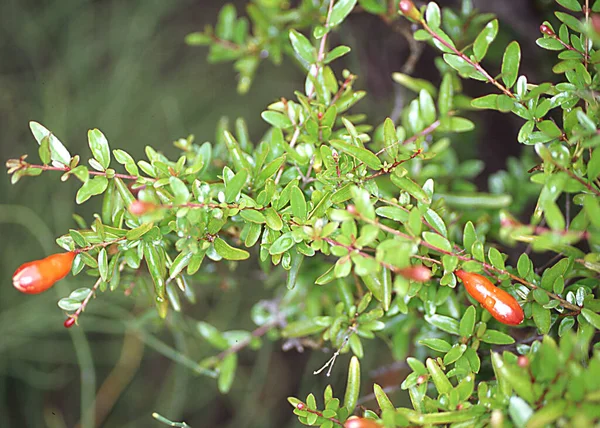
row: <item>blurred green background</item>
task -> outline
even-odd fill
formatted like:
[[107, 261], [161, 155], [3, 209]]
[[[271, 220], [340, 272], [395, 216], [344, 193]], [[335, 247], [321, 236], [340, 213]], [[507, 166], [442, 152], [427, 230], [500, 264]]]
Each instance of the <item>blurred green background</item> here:
[[[150, 417], [154, 410], [173, 420], [184, 420], [192, 426], [264, 427], [297, 426], [285, 397], [321, 390], [330, 381], [338, 393], [343, 392], [348, 355], [341, 357], [331, 379], [311, 375], [332, 353], [280, 351], [280, 344], [267, 342], [259, 352], [243, 351], [234, 389], [226, 398], [218, 394], [214, 379], [195, 375], [189, 366], [214, 351], [194, 336], [193, 328], [174, 330], [146, 322], [142, 333], [132, 328], [134, 318], [145, 320], [146, 300], [123, 297], [123, 289], [94, 300], [82, 318], [82, 328], [63, 329], [64, 315], [55, 302], [75, 288], [92, 286], [86, 275], [64, 279], [50, 292], [36, 296], [19, 295], [11, 285], [11, 274], [20, 264], [58, 251], [54, 239], [76, 225], [70, 214], [77, 213], [90, 222], [102, 203], [97, 197], [81, 207], [73, 203], [78, 181], [61, 182], [59, 173], [47, 173], [40, 178], [25, 178], [13, 187], [6, 175], [0, 186], [0, 427], [71, 427], [83, 422], [83, 426], [130, 427], [162, 426]], [[0, 158], [4, 161], [29, 152], [31, 162], [37, 162], [37, 146], [29, 131], [28, 121], [35, 120], [47, 126], [74, 153], [88, 159], [86, 133], [89, 128], [101, 128], [114, 148], [124, 148], [137, 159], [143, 157], [144, 146], [150, 145], [173, 158], [177, 153], [170, 142], [193, 133], [198, 141], [214, 141], [215, 125], [221, 116], [245, 117], [255, 143], [266, 128], [259, 115], [266, 105], [282, 96], [292, 98], [294, 90], [303, 86], [303, 73], [289, 62], [278, 68], [265, 61], [248, 95], [241, 97], [235, 93], [235, 74], [230, 64], [207, 65], [204, 49], [185, 46], [183, 36], [213, 22], [223, 2], [215, 0], [1, 0], [0, 5]], [[371, 124], [382, 120], [392, 109], [394, 100], [391, 73], [399, 70], [408, 55], [404, 38], [374, 17], [357, 14], [334, 39], [354, 47], [356, 55], [343, 64], [361, 77], [359, 85], [371, 90], [372, 96], [359, 107], [368, 113]], [[209, 272], [197, 280], [197, 305], [186, 305], [179, 325], [191, 325], [190, 319], [206, 320], [224, 329], [254, 329], [248, 313], [253, 303], [272, 294], [268, 289], [282, 279], [277, 276], [266, 280], [253, 270], [235, 275], [229, 272]], [[514, 138], [519, 125], [498, 115], [482, 115], [484, 129], [490, 130], [484, 147], [475, 145], [476, 136], [469, 136], [462, 151], [490, 162], [487, 172], [502, 168], [505, 157], [519, 152]], [[533, 50], [537, 29], [549, 1], [479, 2], [480, 7], [509, 15], [519, 6], [520, 12], [504, 35], [526, 41], [524, 51]], [[431, 65], [432, 51], [427, 49], [414, 75], [439, 80]], [[364, 367], [376, 367], [392, 363], [384, 346], [381, 352], [368, 352]], [[402, 373], [385, 374], [391, 385], [398, 382]], [[533, 81], [538, 70], [528, 70]], [[241, 13], [243, 1], [237, 1]]]

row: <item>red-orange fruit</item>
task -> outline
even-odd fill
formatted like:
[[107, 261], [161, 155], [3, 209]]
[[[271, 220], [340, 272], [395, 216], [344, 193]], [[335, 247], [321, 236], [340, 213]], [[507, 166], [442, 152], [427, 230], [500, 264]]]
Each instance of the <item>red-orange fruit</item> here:
[[382, 428], [382, 425], [381, 425], [375, 421], [370, 419], [353, 416], [347, 420], [344, 424], [344, 428]]
[[32, 294], [38, 294], [50, 288], [58, 281], [64, 278], [70, 272], [76, 252], [69, 252], [54, 254], [43, 259], [30, 262], [24, 264], [17, 269], [13, 275], [13, 286], [23, 293]]
[[466, 291], [486, 309], [494, 318], [503, 323], [509, 325], [518, 325], [522, 323], [524, 319], [524, 314], [522, 308], [514, 297], [505, 291], [493, 285], [489, 279], [479, 274], [458, 270], [454, 273], [461, 279], [464, 284]]

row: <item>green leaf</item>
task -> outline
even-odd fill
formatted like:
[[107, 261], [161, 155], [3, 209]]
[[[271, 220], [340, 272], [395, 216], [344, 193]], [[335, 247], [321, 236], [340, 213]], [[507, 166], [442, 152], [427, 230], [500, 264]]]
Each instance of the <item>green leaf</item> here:
[[133, 158], [126, 152], [117, 148], [116, 150], [113, 150], [113, 154], [118, 163], [123, 164], [128, 173], [134, 176], [139, 176], [139, 170]]
[[145, 223], [140, 226], [134, 229], [129, 230], [126, 234], [126, 239], [130, 241], [134, 241], [138, 240], [153, 228], [153, 223]]
[[591, 195], [586, 195], [583, 199], [583, 204], [585, 212], [590, 221], [595, 227], [600, 228], [600, 203], [598, 200], [598, 198]]
[[266, 165], [258, 175], [255, 180], [254, 184], [257, 190], [265, 186], [266, 181], [274, 175], [282, 166], [286, 159], [286, 154], [277, 158], [272, 161]]
[[327, 64], [345, 55], [351, 51], [351, 48], [347, 46], [341, 45], [340, 45], [331, 50], [326, 56], [323, 63]]
[[262, 224], [266, 222], [266, 219], [264, 215], [259, 211], [252, 209], [245, 209], [241, 211], [240, 212], [240, 216], [245, 220], [253, 223]]
[[200, 335], [210, 343], [214, 347], [220, 350], [224, 350], [229, 347], [229, 343], [220, 331], [212, 325], [203, 321], [197, 323], [196, 327]]
[[351, 190], [356, 210], [361, 215], [371, 220], [375, 220], [375, 211], [373, 205], [370, 200], [370, 195], [368, 191], [364, 189], [354, 186]]
[[190, 251], [188, 252], [183, 251], [177, 255], [177, 256], [170, 267], [169, 272], [169, 278], [173, 279], [179, 275], [187, 266], [194, 255], [194, 253]]
[[82, 301], [71, 298], [63, 298], [58, 301], [58, 306], [63, 310], [68, 312], [72, 312], [77, 310], [81, 307]]
[[249, 258], [249, 253], [246, 251], [241, 249], [235, 248], [231, 246], [221, 238], [217, 237], [213, 243], [215, 251], [222, 257], [227, 260], [244, 260]]
[[495, 38], [498, 32], [498, 19], [493, 19], [495, 20], [490, 21], [479, 34], [475, 40], [473, 47], [473, 50], [476, 61], [479, 62], [484, 58], [490, 45]]
[[562, 132], [560, 128], [551, 120], [545, 120], [541, 122], [538, 122], [537, 125], [538, 129], [548, 136], [552, 138], [559, 138], [562, 134]]
[[550, 310], [546, 309], [542, 306], [536, 303], [532, 304], [532, 309], [533, 319], [541, 334], [546, 334], [549, 332], [551, 324], [551, 315]]
[[438, 213], [431, 209], [427, 209], [427, 210], [423, 216], [426, 221], [438, 232], [443, 236], [447, 236], [447, 229], [445, 223], [441, 217]]
[[227, 182], [224, 193], [226, 202], [231, 203], [238, 199], [237, 198], [241, 191], [244, 187], [248, 178], [248, 171], [244, 169], [237, 172], [237, 174]]
[[298, 278], [302, 265], [305, 255], [296, 250], [290, 252], [291, 259], [291, 267], [288, 273], [286, 284], [287, 289], [290, 290], [294, 288]]
[[467, 132], [472, 130], [476, 127], [473, 122], [465, 118], [453, 116], [443, 121], [438, 130], [442, 131], [455, 132], [459, 133], [462, 132]]
[[307, 206], [304, 194], [298, 186], [295, 186], [290, 189], [290, 202], [292, 210], [293, 215], [301, 219], [306, 219], [307, 213]]
[[108, 142], [106, 138], [102, 132], [98, 129], [88, 130], [88, 140], [89, 146], [94, 157], [100, 164], [105, 170], [110, 166], [110, 151]]
[[443, 56], [443, 60], [460, 74], [464, 76], [474, 76], [474, 73], [479, 73], [472, 64], [460, 56], [452, 53], [444, 53]]
[[460, 335], [463, 337], [469, 337], [473, 334], [475, 323], [476, 311], [473, 306], [469, 306], [466, 310], [461, 319], [459, 327]]
[[445, 394], [449, 393], [453, 389], [452, 385], [445, 374], [436, 361], [429, 357], [426, 361], [426, 366], [431, 376], [431, 380], [432, 380], [439, 394]]
[[293, 125], [291, 120], [287, 116], [282, 113], [274, 111], [263, 111], [260, 116], [268, 123], [273, 126], [277, 128], [283, 129], [291, 127]]
[[427, 193], [417, 183], [407, 176], [400, 176], [396, 173], [391, 175], [391, 179], [392, 183], [402, 190], [408, 193], [412, 196], [417, 200], [425, 205], [431, 205], [431, 199]]
[[597, 329], [600, 330], [600, 315], [586, 308], [581, 309], [581, 313], [585, 319]]
[[478, 237], [473, 223], [469, 220], [464, 226], [463, 237], [463, 244], [464, 248], [470, 250], [475, 242], [477, 241]]
[[218, 388], [221, 393], [225, 394], [229, 392], [232, 386], [235, 379], [235, 374], [237, 367], [237, 353], [229, 353], [223, 360], [219, 367]]
[[574, 31], [579, 33], [584, 32], [584, 28], [580, 20], [571, 15], [567, 13], [561, 12], [555, 12], [556, 17], [568, 27]]
[[268, 227], [274, 230], [279, 231], [283, 228], [283, 222], [281, 218], [277, 212], [271, 207], [264, 211], [266, 223]]
[[42, 125], [32, 120], [29, 124], [32, 134], [40, 146], [44, 137], [48, 136], [52, 160], [68, 166], [71, 160], [71, 156], [69, 152], [59, 139], [54, 136], [51, 132]]
[[489, 94], [481, 97], [476, 98], [471, 101], [471, 105], [476, 108], [483, 109], [491, 109], [498, 110], [497, 104], [498, 96], [497, 94]]
[[454, 101], [454, 95], [453, 78], [451, 73], [448, 72], [444, 74], [440, 87], [440, 91], [438, 97], [438, 107], [440, 116], [445, 116], [452, 110]]
[[441, 21], [441, 11], [438, 5], [434, 2], [430, 2], [427, 6], [425, 13], [425, 17], [427, 24], [431, 27], [436, 29], [440, 27]]
[[481, 341], [487, 343], [501, 345], [506, 345], [514, 343], [516, 341], [512, 337], [502, 332], [494, 330], [487, 329], [482, 337], [481, 336]]
[[210, 45], [213, 39], [210, 35], [200, 32], [194, 32], [186, 35], [185, 38], [185, 43], [191, 46], [201, 46]]
[[426, 346], [436, 351], [445, 353], [449, 351], [452, 347], [447, 341], [441, 339], [433, 338], [428, 339], [421, 339], [418, 343], [422, 345]]
[[379, 158], [372, 152], [365, 148], [354, 145], [341, 140], [331, 140], [330, 144], [335, 148], [354, 157], [362, 162], [372, 169], [377, 170], [381, 169], [382, 164]]
[[579, 0], [556, 0], [558, 4], [559, 4], [567, 9], [568, 9], [575, 12], [580, 12], [582, 11], [582, 7]]
[[[425, 90], [421, 90], [419, 94], [419, 108], [421, 115], [421, 119], [425, 125], [429, 125], [436, 120], [436, 112], [434, 102], [432, 96]], [[434, 4], [433, 2], [429, 4]]]
[[536, 40], [536, 44], [542, 48], [548, 50], [556, 51], [560, 51], [565, 49], [565, 47], [560, 41], [553, 38], [547, 37], [543, 37], [545, 38], [539, 38]]
[[69, 296], [70, 299], [73, 299], [81, 302], [87, 298], [92, 290], [88, 288], [80, 288], [71, 292]]
[[444, 237], [436, 233], [430, 232], [423, 232], [423, 239], [429, 244], [445, 252], [452, 252], [452, 246], [450, 242]]
[[273, 255], [280, 254], [284, 253], [295, 245], [295, 241], [293, 239], [291, 232], [287, 232], [279, 237], [277, 240], [275, 240], [269, 249], [269, 254]]
[[105, 248], [103, 248], [99, 251], [98, 258], [98, 267], [100, 276], [104, 282], [108, 279], [108, 256]]
[[51, 158], [50, 139], [50, 135], [46, 135], [46, 136], [42, 138], [38, 151], [40, 158], [40, 159], [44, 165], [46, 165], [50, 163], [52, 159]]
[[348, 375], [345, 394], [344, 399], [344, 405], [348, 410], [349, 414], [353, 412], [359, 397], [360, 389], [360, 364], [359, 359], [355, 356], [353, 356], [350, 361], [348, 371]]
[[334, 5], [329, 18], [328, 24], [328, 28], [336, 26], [342, 22], [350, 13], [354, 8], [358, 0], [338, 0]]
[[511, 418], [517, 428], [524, 428], [529, 425], [527, 423], [533, 414], [534, 412], [533, 410], [527, 402], [521, 398], [516, 396], [510, 397], [508, 412]]
[[451, 350], [447, 352], [443, 359], [443, 362], [445, 366], [447, 366], [457, 361], [465, 352], [467, 348], [467, 345], [463, 344], [456, 344], [452, 346]]
[[166, 289], [163, 269], [165, 269], [164, 260], [160, 255], [158, 247], [150, 243], [143, 244], [144, 257], [150, 274], [154, 283], [156, 295], [158, 299], [165, 299]]
[[182, 180], [172, 175], [169, 179], [170, 186], [172, 191], [175, 198], [172, 202], [176, 205], [187, 203], [190, 199], [191, 195], [189, 190], [186, 185]]
[[76, 203], [81, 204], [86, 201], [92, 196], [101, 194], [105, 191], [108, 186], [108, 179], [104, 176], [97, 176], [84, 183], [78, 191], [76, 195]]
[[534, 414], [534, 415], [527, 419], [527, 428], [542, 428], [548, 426], [552, 426], [555, 421], [564, 415], [567, 407], [567, 402], [564, 400], [558, 400], [546, 404]]
[[502, 79], [505, 84], [509, 89], [513, 86], [516, 81], [518, 75], [520, 62], [521, 58], [521, 49], [519, 43], [513, 40], [507, 47], [504, 53], [501, 71], [502, 73]]
[[432, 325], [441, 330], [457, 336], [460, 336], [459, 322], [454, 319], [443, 315], [435, 314], [430, 316], [425, 314], [425, 321]]
[[363, 9], [367, 12], [376, 15], [378, 15], [386, 12], [387, 10], [386, 0], [358, 0], [358, 2]]
[[382, 412], [383, 411], [395, 411], [395, 407], [388, 397], [384, 390], [376, 382], [373, 386], [374, 390], [374, 394], [377, 402]]
[[[293, 29], [291, 29], [289, 33], [289, 38], [291, 42], [293, 48], [298, 57], [308, 64], [314, 63], [316, 59], [316, 50], [306, 36]], [[265, 119], [270, 123], [267, 119]]]
[[492, 265], [497, 268], [503, 270], [505, 269], [505, 264], [504, 259], [502, 255], [499, 250], [498, 250], [494, 247], [490, 247], [488, 251], [488, 257]]

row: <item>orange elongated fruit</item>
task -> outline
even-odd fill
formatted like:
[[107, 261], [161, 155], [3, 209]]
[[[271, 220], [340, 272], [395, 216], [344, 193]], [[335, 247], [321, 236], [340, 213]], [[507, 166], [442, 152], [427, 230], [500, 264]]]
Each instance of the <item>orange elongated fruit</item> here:
[[524, 314], [522, 308], [514, 297], [505, 291], [493, 285], [489, 279], [479, 274], [458, 270], [454, 272], [461, 280], [464, 284], [466, 291], [476, 300], [496, 319], [502, 323], [509, 325], [517, 325], [522, 323], [524, 319]]
[[13, 275], [13, 284], [15, 288], [24, 293], [29, 294], [37, 294], [45, 291], [50, 288], [58, 281], [62, 279], [68, 274], [71, 269], [76, 252], [69, 252], [54, 254], [43, 259], [30, 262], [24, 264], [17, 269]]

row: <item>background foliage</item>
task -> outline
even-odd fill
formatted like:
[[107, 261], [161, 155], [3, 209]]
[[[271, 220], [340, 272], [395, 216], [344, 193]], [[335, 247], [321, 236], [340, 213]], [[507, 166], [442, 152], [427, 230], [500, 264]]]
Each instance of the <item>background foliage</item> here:
[[[62, 314], [55, 304], [58, 298], [68, 296], [70, 290], [91, 286], [95, 279], [81, 275], [61, 282], [56, 288], [57, 292], [27, 299], [5, 288], [2, 294], [2, 353], [4, 408], [0, 413], [3, 425], [26, 423], [33, 426], [71, 426], [81, 418], [89, 427], [94, 419], [108, 426], [147, 423], [151, 411], [157, 411], [174, 420], [184, 419], [193, 426], [220, 424], [235, 426], [279, 426], [285, 423], [294, 424], [282, 399], [289, 395], [300, 396], [311, 407], [311, 399], [304, 399], [309, 392], [321, 391], [330, 382], [340, 399], [346, 380], [347, 352], [341, 356], [329, 379], [312, 375], [346, 340], [344, 334], [329, 342], [318, 343], [318, 333], [331, 325], [334, 313], [332, 299], [338, 299], [334, 288], [314, 288], [312, 307], [305, 308], [294, 303], [294, 294], [311, 290], [316, 271], [321, 274], [325, 265], [305, 260], [304, 269], [311, 274], [301, 277], [287, 307], [290, 324], [282, 332], [289, 338], [311, 336], [301, 342], [287, 342], [288, 346], [303, 345], [305, 353], [280, 351], [280, 343], [264, 340], [258, 352], [241, 351], [237, 362], [236, 381], [232, 384], [222, 374], [218, 382], [193, 374], [199, 370], [198, 361], [215, 353], [206, 343], [212, 344], [220, 351], [248, 338], [234, 331], [223, 337], [210, 326], [218, 326], [219, 330], [253, 330], [252, 321], [262, 324], [266, 320], [264, 310], [276, 306], [280, 312], [287, 305], [272, 301], [273, 296], [283, 296], [286, 275], [281, 269], [271, 270], [267, 277], [248, 261], [233, 270], [225, 263], [205, 264], [201, 274], [194, 276], [193, 285], [196, 295], [194, 305], [185, 303], [182, 315], [172, 314], [166, 324], [158, 320], [148, 297], [136, 292], [133, 299], [120, 297], [127, 286], [122, 284], [119, 292], [102, 294], [102, 298], [94, 300], [82, 320], [82, 327], [69, 331], [70, 338], [61, 328]], [[227, 151], [232, 155], [232, 143], [227, 141], [217, 123], [223, 114], [230, 118], [232, 128], [244, 149], [244, 133], [240, 131], [241, 122], [234, 123], [236, 117], [244, 117], [251, 141], [260, 142], [267, 127], [259, 115], [267, 105], [282, 96], [293, 100], [293, 91], [302, 88], [304, 77], [300, 66], [313, 60], [311, 51], [299, 35], [292, 36], [298, 61], [289, 58], [295, 53], [290, 49], [286, 22], [306, 32], [312, 21], [297, 20], [297, 16], [276, 15], [281, 38], [266, 38], [271, 59], [277, 61], [277, 42], [288, 55], [282, 55], [283, 64], [276, 68], [266, 60], [251, 86], [242, 77], [240, 90], [250, 92], [242, 98], [234, 94], [236, 75], [229, 64], [204, 64], [205, 51], [186, 47], [182, 42], [185, 35], [217, 20], [218, 5], [198, 7], [189, 2], [131, 2], [124, 4], [104, 1], [91, 3], [74, 1], [35, 7], [19, 2], [7, 2], [2, 5], [3, 30], [6, 34], [2, 57], [12, 58], [2, 64], [2, 93], [3, 141], [16, 143], [2, 145], [2, 156], [15, 158], [24, 153], [31, 153], [30, 160], [36, 157], [31, 148], [31, 138], [23, 124], [33, 118], [44, 124], [65, 142], [72, 153], [81, 153], [86, 160], [88, 151], [84, 135], [89, 127], [99, 127], [111, 143], [111, 148], [124, 148], [137, 160], [144, 156], [144, 146], [149, 145], [175, 160], [179, 151], [167, 142], [192, 133], [196, 135], [196, 142], [212, 141], [217, 143], [213, 154], [215, 159], [227, 159]], [[515, 137], [523, 121], [483, 114], [467, 113], [469, 117], [481, 126], [471, 132], [454, 136], [447, 142], [436, 142], [443, 146], [451, 143], [452, 147], [441, 161], [433, 159], [429, 170], [421, 170], [420, 166], [409, 168], [410, 176], [422, 185], [429, 176], [436, 177], [436, 192], [462, 194], [476, 191], [476, 187], [467, 181], [474, 179], [480, 190], [488, 190], [501, 196], [476, 198], [482, 212], [472, 212], [474, 200], [446, 197], [447, 204], [463, 214], [455, 217], [450, 215], [442, 205], [436, 205], [440, 213], [426, 212], [426, 221], [435, 226], [424, 238], [432, 247], [446, 247], [447, 241], [439, 240], [446, 226], [437, 220], [442, 217], [449, 226], [452, 240], [462, 243], [475, 258], [483, 260], [484, 254], [483, 238], [488, 232], [500, 239], [504, 245], [499, 248], [510, 256], [505, 264], [518, 267], [514, 274], [529, 281], [537, 281], [528, 258], [518, 257], [527, 247], [518, 244], [519, 238], [531, 234], [531, 230], [520, 228], [512, 217], [498, 217], [498, 208], [509, 208], [507, 196], [513, 198], [509, 210], [527, 224], [541, 186], [527, 183], [527, 169], [539, 162], [534, 151], [524, 149], [521, 161], [506, 159], [508, 153], [518, 153]], [[474, 310], [464, 311], [464, 301], [444, 301], [450, 295], [445, 291], [436, 298], [435, 286], [428, 286], [433, 292], [424, 293], [414, 283], [406, 293], [418, 296], [425, 304], [415, 303], [412, 308], [425, 313], [428, 324], [414, 318], [402, 316], [403, 308], [398, 297], [393, 303], [378, 295], [384, 309], [392, 308], [385, 319], [384, 340], [357, 341], [357, 334], [348, 339], [353, 353], [362, 356], [363, 384], [361, 404], [373, 409], [384, 408], [380, 396], [378, 406], [368, 394], [371, 379], [380, 382], [383, 376], [391, 381], [383, 386], [390, 390], [394, 405], [411, 407], [407, 396], [396, 387], [403, 379], [405, 388], [413, 388], [412, 399], [430, 383], [418, 379], [420, 375], [431, 376], [433, 381], [430, 392], [448, 393], [444, 375], [438, 375], [431, 362], [426, 367], [414, 360], [409, 360], [410, 370], [415, 373], [407, 377], [408, 367], [402, 362], [411, 355], [424, 362], [426, 355], [443, 356], [443, 364], [452, 365], [466, 352], [465, 342], [472, 346], [475, 341], [492, 343], [497, 351], [508, 349], [515, 352], [508, 339], [499, 332], [492, 333], [468, 327], [474, 320]], [[365, 98], [357, 111], [369, 113], [366, 123], [378, 125], [388, 114], [400, 119], [401, 107], [408, 107], [404, 119], [408, 139], [436, 121], [434, 116], [423, 119], [424, 126], [415, 125], [415, 118], [432, 111], [433, 102], [431, 86], [395, 75], [409, 90], [394, 86], [389, 76], [398, 71], [433, 80], [435, 88], [440, 86], [440, 75], [432, 71], [434, 49], [427, 47], [412, 70], [406, 69], [410, 43], [402, 36], [411, 27], [393, 12], [394, 20], [383, 25], [381, 19], [368, 13], [356, 12], [328, 39], [332, 47], [341, 43], [350, 45], [355, 51], [332, 65], [339, 77], [346, 66], [359, 77], [356, 82], [357, 87], [367, 89], [372, 96]], [[62, 184], [58, 179], [58, 174], [47, 172], [45, 180], [25, 179], [12, 188], [5, 180], [0, 191], [7, 197], [1, 211], [3, 244], [2, 273], [4, 283], [9, 284], [9, 275], [21, 261], [38, 258], [57, 250], [51, 243], [53, 238], [78, 225], [69, 216], [74, 211], [91, 223], [93, 212], [102, 212], [100, 198], [93, 198], [83, 206], [75, 205], [73, 196], [79, 187], [73, 178]], [[487, 356], [482, 367], [482, 374], [489, 377], [493, 371], [500, 380], [501, 393], [494, 392], [497, 403], [485, 403], [490, 408], [505, 409], [505, 414], [518, 426], [540, 398], [537, 384], [531, 392], [528, 385], [514, 385], [511, 380], [521, 376], [518, 362], [508, 355], [493, 357], [494, 371]], [[524, 67], [528, 67], [526, 53], [534, 50], [541, 60], [535, 64], [549, 64], [545, 72], [542, 66], [527, 75], [530, 81], [555, 80], [550, 70], [553, 64], [551, 55], [545, 56], [522, 41], [532, 40], [530, 33], [517, 34], [520, 21], [512, 28], [504, 27], [501, 18], [499, 33], [484, 62], [490, 69], [499, 70], [503, 59], [504, 47], [517, 35], [522, 45]], [[586, 359], [586, 353], [580, 349], [569, 353], [575, 339], [568, 335], [561, 343], [561, 353], [554, 351], [554, 343], [544, 338], [543, 345], [535, 345], [531, 355], [532, 373], [541, 385], [557, 385], [559, 371], [550, 376], [547, 368], [538, 361], [557, 361], [564, 366], [568, 361]], [[513, 330], [511, 334], [526, 345], [552, 328], [555, 337], [559, 323], [562, 331], [568, 329], [542, 305], [554, 306], [544, 293], [530, 293], [527, 316], [533, 315], [537, 329], [528, 321], [528, 329]], [[355, 116], [349, 119], [357, 124], [356, 128], [347, 122], [337, 124], [339, 142], [331, 145], [351, 155], [342, 159], [351, 170], [356, 159], [376, 171], [382, 167], [377, 161], [362, 151], [353, 149], [341, 140], [345, 136], [359, 145], [357, 135], [369, 130], [367, 126], [359, 124], [363, 119]], [[560, 265], [556, 277], [565, 277], [567, 290], [553, 282], [549, 289], [560, 294], [573, 293], [571, 304], [580, 306], [585, 299], [594, 312], [593, 292], [598, 283], [593, 272], [585, 274], [591, 281], [570, 282], [567, 274], [573, 266], [570, 260], [568, 267]], [[431, 197], [427, 185], [424, 189], [396, 174], [396, 185], [421, 204], [429, 205]], [[562, 229], [565, 225], [555, 211], [564, 207], [566, 199], [559, 199], [557, 194], [545, 201], [544, 209], [555, 214], [545, 218], [551, 229]], [[556, 21], [550, 13], [556, 7], [548, 1], [528, 6], [527, 12], [539, 15], [526, 28], [537, 28], [544, 17]], [[464, 41], [475, 39], [483, 24], [494, 17], [481, 15], [468, 24], [473, 32], [452, 34], [452, 26], [446, 30], [452, 36], [464, 37]], [[371, 216], [365, 194], [348, 188], [348, 197], [352, 197], [363, 222]], [[271, 112], [262, 114], [263, 119], [277, 128], [290, 129], [289, 118], [275, 113], [278, 107], [274, 105]], [[237, 63], [236, 68], [243, 75], [251, 72], [261, 51], [249, 50], [250, 55]], [[540, 132], [533, 137], [543, 142], [561, 137], [550, 123], [538, 124]], [[457, 351], [447, 350], [445, 331], [467, 338]], [[422, 227], [403, 215], [389, 209], [385, 216], [400, 216], [409, 226], [409, 233], [418, 235]], [[462, 381], [455, 390], [462, 391], [459, 400], [469, 395], [469, 381], [467, 373], [454, 373]], [[452, 267], [457, 260], [445, 259], [442, 282], [453, 285]], [[486, 248], [487, 260], [498, 269], [504, 270], [504, 259], [492, 250]], [[552, 260], [553, 255], [537, 251], [531, 255], [537, 269]], [[376, 331], [383, 327], [374, 320], [381, 315], [374, 301], [370, 306], [372, 320], [361, 319]], [[216, 31], [227, 32], [227, 25], [232, 23], [231, 9], [224, 9]], [[470, 130], [470, 122], [451, 117], [452, 124], [446, 124], [451, 131]], [[568, 374], [583, 379], [592, 377], [574, 361]], [[489, 86], [466, 86], [467, 93], [473, 97], [490, 92]], [[510, 88], [517, 82], [509, 66], [499, 81]], [[372, 229], [363, 225], [360, 230], [364, 235], [363, 244], [367, 246], [377, 238]], [[230, 59], [216, 43], [209, 54], [209, 60]], [[307, 215], [305, 207], [297, 201], [292, 207], [293, 215], [301, 219]], [[382, 128], [374, 139], [378, 149], [389, 137]], [[595, 115], [590, 113], [591, 126], [578, 116], [573, 125], [595, 127]], [[189, 44], [204, 44], [204, 37], [198, 33], [187, 38]], [[529, 132], [521, 130], [518, 139], [526, 143], [535, 125], [533, 120]], [[225, 199], [231, 203], [240, 189], [229, 190], [225, 186]], [[556, 166], [553, 157], [538, 149], [547, 166]], [[478, 226], [477, 231], [467, 228], [463, 238], [462, 227], [470, 218]], [[408, 104], [416, 95], [412, 90], [423, 87], [431, 90], [420, 93], [418, 103]], [[579, 320], [584, 326], [598, 321], [590, 313]], [[424, 346], [414, 346], [422, 338], [428, 339], [429, 348], [444, 353], [433, 353]], [[445, 410], [456, 408], [455, 397], [450, 396], [451, 403], [440, 401]], [[288, 243], [281, 241], [282, 251], [270, 249], [271, 254], [276, 256], [288, 250]], [[177, 185], [170, 182], [171, 190], [185, 202], [185, 190], [177, 195]], [[468, 100], [457, 98], [455, 104], [469, 110]], [[460, 84], [455, 77], [446, 77], [446, 87]], [[585, 98], [585, 87], [593, 82], [585, 82], [575, 96]], [[432, 411], [431, 403], [426, 401], [418, 411], [428, 412]], [[584, 334], [578, 338], [586, 347], [592, 336]], [[576, 401], [586, 401], [574, 389], [570, 398]], [[565, 403], [555, 402], [555, 412], [563, 412]], [[289, 177], [281, 179], [284, 184], [299, 171], [290, 168]], [[223, 166], [217, 162], [212, 172], [214, 179]], [[220, 396], [216, 389], [227, 390], [232, 386], [229, 396]], [[489, 180], [484, 179], [491, 172], [502, 169], [509, 171], [492, 175]], [[511, 109], [497, 104], [498, 100], [494, 99], [493, 108], [502, 110]], [[306, 174], [306, 164], [302, 158], [292, 159], [302, 166]], [[394, 291], [400, 295], [405, 285], [395, 284]], [[435, 13], [430, 11], [430, 26], [435, 27]], [[455, 63], [460, 72], [470, 74], [469, 69]], [[357, 398], [347, 394], [344, 401], [347, 405]], [[350, 364], [350, 373], [357, 373], [357, 362]], [[548, 244], [539, 241], [536, 250], [548, 248]], [[338, 212], [336, 220], [348, 220], [345, 214]], [[252, 306], [262, 299], [269, 299], [251, 311]], [[552, 42], [544, 41], [539, 43], [553, 50]], [[233, 172], [240, 173], [233, 154]], [[394, 192], [393, 188], [383, 183], [384, 192]], [[563, 245], [565, 237], [559, 238], [552, 245]], [[379, 289], [377, 284], [364, 284], [371, 290]], [[526, 346], [516, 351], [526, 354], [531, 350]], [[367, 6], [377, 7], [378, 2], [364, 2]], [[585, 231], [588, 224], [584, 221], [578, 230]], [[438, 100], [437, 111], [444, 113], [442, 105]], [[310, 415], [298, 411], [301, 417], [315, 418]], [[294, 136], [291, 130], [285, 133], [289, 140]], [[563, 58], [564, 62], [579, 60], [579, 58]], [[459, 325], [448, 317], [462, 319]], [[155, 393], [157, 383], [161, 385], [160, 394]], [[417, 416], [405, 414], [414, 423]], [[561, 151], [556, 145], [550, 155]], [[573, 259], [582, 257], [577, 253], [571, 252]], [[478, 309], [476, 317], [487, 316]], [[323, 317], [316, 319], [315, 315], [328, 315], [330, 319]], [[576, 272], [572, 278], [579, 278], [582, 272]], [[574, 383], [584, 392], [587, 387]], [[564, 65], [566, 71], [572, 67], [572, 63]], [[352, 79], [346, 74], [338, 80]], [[150, 279], [144, 276], [135, 280], [145, 281]], [[526, 289], [521, 289], [521, 297], [526, 296]], [[598, 262], [592, 257], [588, 259], [591, 264]], [[485, 106], [493, 106], [488, 97]], [[489, 162], [483, 163], [473, 158], [481, 158]], [[204, 365], [211, 367], [213, 361], [209, 360]], [[373, 267], [363, 266], [364, 273]], [[561, 2], [573, 8], [572, 2]], [[222, 360], [232, 361], [228, 354]], [[570, 249], [560, 247], [568, 255]], [[393, 91], [393, 97], [383, 95]], [[180, 142], [179, 146], [186, 148], [186, 143]], [[255, 348], [253, 339], [248, 346]], [[304, 2], [308, 10], [311, 2]], [[545, 274], [540, 287], [545, 288], [544, 280]], [[392, 159], [399, 153], [391, 152]], [[227, 254], [234, 258], [240, 254]], [[480, 398], [486, 394], [479, 390]], [[388, 366], [395, 359], [398, 363]], [[381, 55], [373, 55], [373, 49]], [[232, 419], [225, 415], [235, 414]]]

